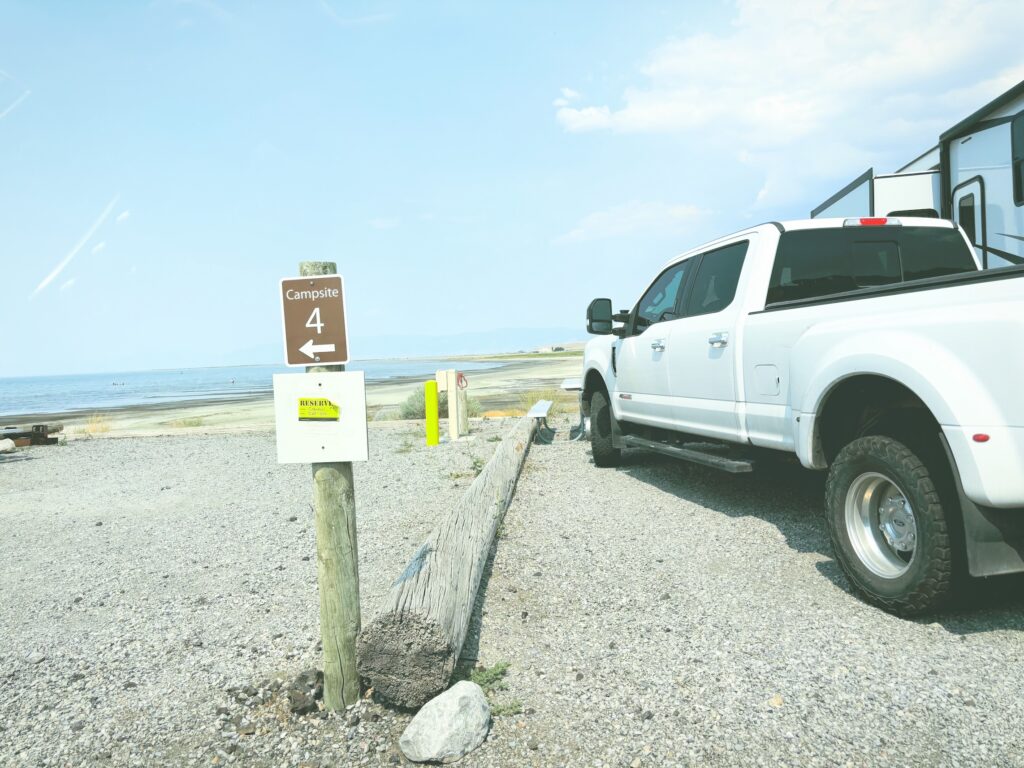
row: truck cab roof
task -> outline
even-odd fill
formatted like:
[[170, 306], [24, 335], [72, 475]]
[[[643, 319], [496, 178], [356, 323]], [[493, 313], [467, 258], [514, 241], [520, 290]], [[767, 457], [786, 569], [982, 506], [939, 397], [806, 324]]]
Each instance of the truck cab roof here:
[[[896, 217], [862, 217], [798, 219], [779, 222], [769, 222], [768, 225], [778, 225], [785, 231], [831, 228], [850, 226], [907, 226], [951, 229], [956, 226], [949, 220], [927, 217], [894, 216]], [[878, 222], [887, 222], [882, 224]]]
[[791, 220], [767, 222], [737, 231], [704, 243], [675, 255], [664, 264], [662, 269], [689, 257], [718, 247], [743, 236], [759, 232], [772, 232], [780, 235], [785, 232], [820, 229], [841, 229], [847, 227], [863, 227], [876, 230], [888, 227], [918, 227], [950, 230], [956, 228], [955, 224], [949, 220], [926, 217], [901, 217], [878, 218], [872, 217], [795, 219]]

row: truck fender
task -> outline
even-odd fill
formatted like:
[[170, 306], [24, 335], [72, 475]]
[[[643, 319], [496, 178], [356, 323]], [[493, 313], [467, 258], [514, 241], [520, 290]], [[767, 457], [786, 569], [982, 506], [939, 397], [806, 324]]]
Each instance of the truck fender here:
[[[615, 375], [612, 356], [615, 338], [611, 337], [600, 337], [590, 341], [586, 346], [584, 354], [584, 367], [582, 383], [582, 389], [580, 394], [581, 408], [585, 416], [589, 416], [589, 403], [591, 394], [599, 387], [603, 387], [610, 395], [614, 392], [615, 384]], [[614, 402], [612, 406], [614, 413]]]
[[791, 357], [793, 402], [797, 404], [799, 424], [796, 440], [796, 453], [805, 467], [824, 468], [825, 462], [818, 446], [816, 422], [830, 394], [842, 381], [857, 376], [874, 375], [892, 380], [906, 387], [922, 401], [940, 425], [972, 423], [999, 423], [998, 407], [987, 394], [987, 390], [970, 369], [946, 348], [923, 335], [912, 332], [871, 329], [870, 333], [847, 336], [837, 343], [835, 333], [804, 336], [795, 346]]

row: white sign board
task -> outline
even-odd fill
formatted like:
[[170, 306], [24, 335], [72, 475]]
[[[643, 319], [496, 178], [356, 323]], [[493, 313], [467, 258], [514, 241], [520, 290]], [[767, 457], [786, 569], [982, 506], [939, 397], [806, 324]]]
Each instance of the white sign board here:
[[366, 461], [368, 457], [366, 406], [363, 371], [292, 374], [274, 374], [273, 380], [278, 463], [302, 463]]

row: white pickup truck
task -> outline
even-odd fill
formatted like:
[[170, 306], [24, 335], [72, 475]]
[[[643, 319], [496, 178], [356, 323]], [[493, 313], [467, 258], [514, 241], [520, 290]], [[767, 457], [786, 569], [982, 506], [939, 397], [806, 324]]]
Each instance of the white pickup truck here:
[[700, 246], [670, 261], [631, 310], [613, 313], [610, 299], [595, 299], [588, 309], [588, 332], [600, 335], [585, 346], [581, 406], [590, 420], [593, 457], [596, 466], [615, 466], [623, 448], [643, 448], [734, 472], [749, 472], [767, 452], [792, 452], [805, 468], [827, 471], [825, 512], [836, 557], [852, 584], [869, 601], [902, 616], [933, 610], [947, 598], [958, 575], [990, 576], [1024, 569], [1024, 266], [982, 271], [963, 232], [947, 221], [914, 218], [814, 219], [764, 224]]

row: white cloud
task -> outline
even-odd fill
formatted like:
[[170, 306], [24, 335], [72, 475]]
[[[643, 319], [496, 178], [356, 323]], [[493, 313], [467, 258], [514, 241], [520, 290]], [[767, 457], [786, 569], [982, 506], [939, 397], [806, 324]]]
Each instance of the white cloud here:
[[383, 230], [394, 229], [400, 225], [400, 219], [396, 217], [380, 217], [369, 220], [368, 224], [373, 228], [379, 230]]
[[670, 205], [665, 203], [632, 201], [612, 208], [587, 215], [570, 231], [556, 239], [556, 242], [567, 243], [609, 238], [637, 233], [669, 232], [682, 230], [689, 222], [707, 213], [694, 206], [685, 204]]
[[561, 108], [567, 107], [572, 103], [579, 100], [583, 97], [579, 92], [567, 87], [560, 88], [561, 96], [553, 101], [553, 106]]
[[64, 292], [72, 287], [76, 283], [76, 278], [72, 277], [66, 281], [60, 286], [59, 291]]
[[28, 298], [32, 299], [37, 295], [59, 276], [77, 254], [91, 238], [97, 230], [109, 216], [117, 202], [119, 196], [115, 195], [110, 201], [102, 212], [72, 249], [39, 284]]
[[126, 220], [130, 217], [130, 210], [126, 209], [119, 214], [116, 218], [116, 223], [120, 223]]
[[[767, 0], [737, 0], [732, 26], [720, 34], [700, 33], [669, 41], [654, 51], [639, 71], [645, 81], [624, 90], [621, 105], [570, 103], [565, 94], [555, 102], [557, 122], [568, 132], [668, 133], [691, 136], [694, 140], [744, 153], [747, 161], [766, 172], [821, 179], [806, 166], [818, 167], [829, 178], [846, 168], [838, 163], [871, 158], [858, 172], [896, 150], [914, 152], [935, 144], [939, 133], [1024, 77], [1019, 54], [1019, 31], [1024, 25], [1024, 4], [1016, 0], [907, 0], [901, 3], [884, 3], [879, 0], [792, 0], [784, 4]], [[768, 178], [762, 191], [765, 202], [785, 195], [786, 179]]]
[[106, 246], [106, 241], [102, 241], [97, 244], [91, 249], [90, 254], [94, 256], [98, 254], [104, 250]]

